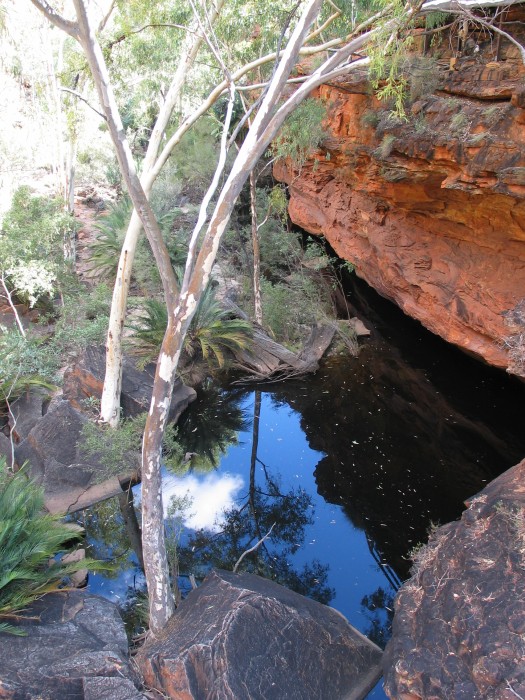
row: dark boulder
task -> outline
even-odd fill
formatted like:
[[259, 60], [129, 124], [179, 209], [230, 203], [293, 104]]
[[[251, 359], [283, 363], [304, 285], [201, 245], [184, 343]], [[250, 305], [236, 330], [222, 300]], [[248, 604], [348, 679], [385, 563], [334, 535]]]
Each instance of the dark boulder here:
[[208, 575], [203, 584], [184, 600], [159, 639], [147, 641], [136, 658], [147, 685], [171, 698], [237, 700], [358, 700], [364, 697], [380, 676], [381, 650], [353, 628], [340, 613], [258, 576], [214, 571]]
[[20, 465], [27, 461], [29, 474], [44, 487], [46, 507], [52, 512], [71, 512], [121, 492], [123, 484], [130, 482], [139, 467], [139, 455], [130, 454], [129, 472], [118, 476], [110, 476], [109, 466], [92, 459], [87, 461], [79, 444], [83, 426], [88, 422], [88, 418], [77, 410], [67, 401], [58, 399], [53, 401], [47, 412], [33, 428], [27, 437], [15, 449], [15, 460]]
[[461, 520], [441, 527], [431, 536], [428, 545], [417, 554], [412, 577], [401, 588], [396, 598], [392, 640], [388, 643], [383, 659], [386, 693], [397, 700], [512, 700], [525, 697], [525, 460], [500, 476], [469, 501]]
[[104, 599], [77, 591], [45, 595], [25, 612], [26, 616], [36, 618], [21, 620], [16, 624], [28, 634], [22, 637], [0, 633], [0, 697], [9, 700], [56, 700], [64, 698], [71, 700], [139, 700], [145, 697], [137, 689], [128, 659], [128, 646], [124, 625], [114, 604]]
[[[80, 409], [84, 400], [91, 397], [101, 399], [105, 373], [105, 348], [92, 346], [86, 349], [74, 366], [68, 368], [64, 375], [63, 394], [75, 407]], [[121, 404], [124, 417], [133, 417], [149, 410], [156, 365], [150, 363], [143, 371], [139, 371], [131, 358], [125, 357], [123, 362]], [[178, 378], [175, 383], [168, 421], [176, 421], [181, 414], [196, 397], [195, 390], [184, 385]]]
[[50, 396], [45, 390], [36, 388], [27, 390], [10, 405], [9, 425], [13, 438], [17, 443], [26, 438], [33, 427], [37, 424], [44, 414], [47, 406], [50, 401]]

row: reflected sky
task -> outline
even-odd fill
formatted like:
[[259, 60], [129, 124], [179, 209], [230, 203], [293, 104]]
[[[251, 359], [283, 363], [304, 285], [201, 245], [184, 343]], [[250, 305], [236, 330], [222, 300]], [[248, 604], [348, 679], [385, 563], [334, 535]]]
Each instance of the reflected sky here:
[[171, 474], [165, 474], [162, 481], [162, 494], [165, 515], [173, 498], [182, 499], [189, 497], [191, 504], [184, 511], [182, 518], [185, 527], [192, 530], [206, 529], [216, 533], [221, 530], [224, 519], [224, 512], [234, 507], [238, 493], [245, 484], [244, 478], [239, 474], [231, 474], [222, 470], [218, 473], [214, 473], [201, 476], [190, 474], [181, 478]]
[[[316, 577], [325, 575], [324, 590], [329, 592], [331, 605], [343, 613], [356, 628], [382, 642], [387, 634], [393, 598], [399, 580], [409, 575], [411, 548], [426, 540], [430, 522], [444, 523], [461, 516], [464, 499], [476, 493], [491, 479], [525, 455], [525, 435], [521, 426], [525, 390], [500, 372], [486, 368], [447, 347], [420, 328], [408, 327], [397, 317], [396, 326], [403, 336], [397, 347], [381, 339], [367, 342], [358, 358], [330, 359], [315, 375], [262, 387], [257, 460], [252, 464], [254, 391], [217, 392], [214, 402], [197, 402], [185, 415], [188, 435], [219, 438], [223, 450], [217, 470], [205, 474], [191, 473], [182, 478], [164, 474], [164, 502], [172, 496], [193, 498], [179, 545], [191, 555], [183, 557], [184, 574], [200, 573], [220, 556], [230, 570], [247, 543], [255, 541], [258, 528], [264, 535], [278, 515], [283, 521], [258, 556], [246, 561], [270, 577], [310, 593], [318, 593]], [[90, 576], [89, 588], [117, 601], [142, 582], [133, 553], [129, 556], [129, 568], [108, 581], [99, 575]], [[184, 450], [212, 454], [214, 442], [185, 443]], [[229, 442], [240, 417], [247, 417], [236, 442]], [[369, 695], [370, 700], [386, 698], [380, 686]], [[221, 429], [223, 415], [232, 419], [227, 432]], [[296, 506], [304, 510], [298, 515], [284, 511]]]

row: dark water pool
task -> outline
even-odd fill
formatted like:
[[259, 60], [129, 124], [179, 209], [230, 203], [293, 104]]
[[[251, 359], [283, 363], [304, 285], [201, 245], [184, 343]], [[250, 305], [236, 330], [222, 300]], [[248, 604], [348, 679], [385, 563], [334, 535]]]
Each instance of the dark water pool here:
[[[249, 389], [209, 387], [181, 420], [180, 437], [191, 458], [188, 473], [182, 477], [166, 471], [164, 481], [165, 503], [174, 497], [187, 503], [168, 527], [178, 542], [181, 587], [187, 591], [190, 572], [199, 579], [210, 565], [232, 568], [242, 552], [273, 528], [271, 535], [256, 552], [243, 560], [244, 566], [340, 609], [350, 622], [381, 645], [388, 639], [393, 597], [399, 584], [410, 572], [409, 550], [426, 540], [429, 527], [460, 517], [464, 500], [525, 455], [525, 436], [521, 422], [524, 388], [501, 372], [491, 371], [448, 347], [401, 315], [390, 328], [375, 322], [381, 332], [365, 343], [358, 358], [332, 358], [313, 376]], [[108, 502], [82, 515], [95, 555], [111, 558], [119, 564], [111, 578], [91, 575], [89, 589], [126, 605], [133, 603], [143, 583], [136, 554], [126, 537], [124, 524], [133, 538], [134, 520], [121, 504]], [[385, 697], [380, 684], [367, 696], [376, 700]]]

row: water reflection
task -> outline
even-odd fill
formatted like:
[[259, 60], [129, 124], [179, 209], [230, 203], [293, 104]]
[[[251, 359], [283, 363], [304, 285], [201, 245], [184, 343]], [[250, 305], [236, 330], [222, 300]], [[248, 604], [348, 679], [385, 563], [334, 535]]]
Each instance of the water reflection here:
[[[255, 391], [253, 397], [253, 414], [249, 464], [244, 456], [243, 472], [248, 472], [247, 488], [230, 507], [223, 508], [222, 514], [217, 515], [212, 526], [201, 527], [184, 538], [178, 548], [179, 571], [189, 571], [198, 578], [203, 578], [211, 566], [231, 570], [248, 571], [276, 581], [296, 591], [325, 603], [329, 603], [335, 593], [327, 584], [329, 566], [315, 559], [298, 567], [293, 565], [291, 558], [304, 543], [306, 527], [314, 525], [315, 509], [312, 498], [301, 486], [283, 487], [279, 473], [263, 462], [258, 456], [261, 403], [261, 391]], [[235, 483], [235, 476], [227, 473], [222, 478]], [[191, 476], [182, 482], [179, 488], [191, 481]], [[251, 401], [252, 397], [248, 395], [247, 402]]]
[[175, 440], [180, 448], [181, 458], [167, 465], [174, 473], [183, 474], [188, 471], [197, 472], [206, 472], [215, 469], [230, 446], [237, 444], [239, 432], [247, 430], [251, 424], [241, 405], [242, 394], [235, 390], [224, 392], [222, 388], [208, 379], [199, 389], [197, 399], [192, 405], [191, 411], [184, 411], [176, 426], [168, 426], [166, 433], [166, 441]]
[[[430, 523], [447, 522], [460, 516], [464, 499], [474, 494], [499, 473], [519, 461], [525, 453], [525, 438], [520, 421], [525, 394], [524, 387], [508, 383], [504, 375], [487, 370], [461, 356], [424, 352], [418, 343], [418, 361], [407, 362], [406, 355], [380, 338], [365, 345], [359, 357], [330, 359], [316, 375], [248, 390], [225, 390], [210, 386], [185, 415], [177, 434], [184, 455], [176, 474], [166, 472], [164, 483], [165, 503], [174, 495], [179, 500], [189, 493], [191, 504], [176, 516], [184, 525], [168, 522], [166, 527], [178, 537], [178, 564], [182, 585], [190, 573], [201, 579], [212, 565], [231, 570], [242, 555], [272, 529], [271, 537], [242, 560], [240, 568], [266, 576], [339, 609], [351, 623], [382, 646], [388, 638], [392, 614], [392, 599], [399, 582], [409, 574], [409, 550], [426, 539]], [[135, 601], [141, 584], [138, 547], [126, 545], [117, 523], [136, 534], [128, 504], [113, 503], [86, 516], [87, 533], [97, 549], [92, 555], [113, 558], [122, 566], [113, 579], [91, 576], [90, 589], [116, 599]], [[443, 368], [453, 360], [448, 376]], [[371, 697], [385, 697], [379, 689]]]
[[164, 476], [162, 484], [162, 492], [164, 511], [167, 514], [171, 502], [175, 499], [179, 502], [184, 499], [186, 504], [180, 517], [185, 527], [194, 530], [205, 529], [213, 533], [217, 533], [224, 527], [225, 513], [234, 507], [235, 497], [244, 484], [244, 480], [240, 475], [220, 474], [213, 473], [200, 478], [192, 473], [182, 479], [170, 474]]
[[366, 532], [383, 562], [389, 564], [401, 579], [407, 577], [410, 565], [407, 554], [414, 545], [426, 540], [429, 525], [453, 520], [461, 514], [464, 499], [474, 494], [499, 473], [518, 461], [525, 450], [525, 439], [515, 448], [500, 429], [496, 431], [487, 416], [472, 403], [467, 413], [459, 411], [449, 397], [437, 389], [423, 371], [407, 365], [392, 348], [378, 348], [370, 344], [364, 348], [357, 360], [332, 360], [315, 377], [288, 383], [274, 390], [275, 399], [292, 406], [300, 413], [302, 426], [312, 448], [326, 453], [314, 470], [319, 493], [329, 502], [341, 505], [354, 526]]

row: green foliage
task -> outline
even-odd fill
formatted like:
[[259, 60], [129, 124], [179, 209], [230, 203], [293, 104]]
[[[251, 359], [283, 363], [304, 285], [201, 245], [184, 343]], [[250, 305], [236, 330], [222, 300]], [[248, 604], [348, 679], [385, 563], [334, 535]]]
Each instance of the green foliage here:
[[265, 279], [261, 280], [263, 315], [264, 323], [278, 341], [294, 348], [306, 339], [315, 323], [326, 318], [331, 312], [330, 290], [321, 284], [321, 279], [319, 275], [313, 272], [294, 271], [287, 277], [285, 281], [273, 283]]
[[103, 213], [98, 219], [95, 226], [99, 233], [90, 248], [90, 269], [103, 279], [115, 279], [123, 239], [131, 217], [132, 207], [129, 197], [125, 196], [110, 205], [107, 213]]
[[137, 463], [137, 453], [141, 452], [142, 438], [146, 417], [145, 413], [135, 418], [122, 420], [117, 428], [113, 428], [106, 424], [99, 424], [90, 421], [84, 425], [79, 443], [82, 454], [88, 459], [95, 459], [107, 467], [107, 475], [116, 474], [133, 470]]
[[52, 295], [60, 274], [65, 269], [64, 254], [64, 245], [70, 238], [76, 227], [73, 218], [64, 212], [59, 202], [51, 198], [35, 196], [29, 187], [23, 186], [15, 192], [10, 210], [6, 213], [0, 233], [0, 272], [4, 274], [10, 287], [22, 301], [33, 307], [40, 298]]
[[78, 537], [59, 517], [44, 512], [43, 488], [28, 480], [23, 470], [9, 475], [4, 458], [0, 457], [0, 631], [16, 634], [24, 634], [12, 621], [21, 618], [24, 610], [34, 601], [48, 592], [55, 591], [67, 584], [67, 577], [82, 568], [101, 568], [100, 563], [85, 560], [73, 563], [65, 563], [55, 555], [67, 552], [70, 548], [70, 542]]
[[[93, 459], [107, 467], [104, 479], [114, 474], [128, 473], [138, 467], [146, 418], [146, 412], [134, 418], [121, 420], [118, 426], [113, 428], [108, 425], [90, 421], [83, 426], [79, 444], [82, 453], [86, 459]], [[180, 471], [180, 467], [184, 462], [185, 451], [179, 440], [177, 426], [173, 426], [164, 433], [162, 449], [163, 463], [174, 471]]]
[[457, 112], [452, 118], [450, 124], [450, 129], [453, 134], [457, 137], [462, 138], [467, 138], [470, 128], [470, 123], [468, 118], [466, 114], [462, 112]]
[[[184, 350], [187, 357], [192, 358], [200, 356], [212, 365], [216, 364], [221, 368], [226, 365], [226, 351], [241, 350], [249, 347], [251, 340], [251, 325], [243, 320], [230, 317], [230, 313], [216, 301], [212, 285], [208, 285], [201, 298], [185, 339]], [[144, 302], [144, 314], [139, 323], [132, 325], [133, 335], [131, 342], [134, 352], [148, 361], [155, 359], [158, 355], [167, 324], [167, 314], [165, 304], [155, 299], [149, 299]]]
[[250, 323], [242, 319], [230, 317], [230, 313], [218, 303], [212, 286], [208, 285], [202, 296], [190, 326], [185, 342], [185, 351], [191, 359], [199, 354], [211, 364], [216, 363], [221, 369], [226, 363], [226, 351], [246, 350], [251, 345], [252, 328]]
[[0, 235], [0, 257], [3, 261], [16, 260], [44, 259], [51, 258], [58, 262], [61, 256], [64, 237], [73, 224], [71, 217], [63, 212], [59, 202], [49, 197], [42, 197], [34, 195], [29, 187], [23, 185], [14, 194], [11, 207], [4, 218]]
[[[261, 270], [264, 276], [270, 279], [274, 279], [286, 274], [299, 264], [303, 254], [299, 239], [286, 228], [283, 218], [272, 217], [259, 231], [259, 239], [261, 262]], [[250, 237], [250, 251], [251, 249], [251, 235]]]
[[430, 30], [445, 25], [449, 20], [450, 14], [443, 12], [431, 12], [425, 14], [425, 29]]
[[[413, 42], [411, 35], [401, 31], [397, 32], [395, 36], [392, 35], [392, 26], [379, 27], [375, 36], [374, 43], [369, 52], [370, 62], [369, 74], [372, 86], [376, 93], [377, 98], [385, 102], [398, 118], [406, 120], [405, 103], [408, 82], [403, 70], [403, 66], [406, 59], [407, 53]], [[398, 21], [400, 27], [406, 24], [406, 15], [405, 6], [399, 1], [390, 6], [390, 18]]]
[[14, 400], [30, 387], [38, 387], [50, 390], [54, 388], [54, 381], [56, 368], [54, 364], [49, 358], [47, 353], [41, 342], [30, 337], [23, 337], [16, 329], [0, 332], [0, 415], [6, 414], [6, 402]]
[[[99, 232], [96, 239], [90, 247], [90, 270], [101, 279], [113, 281], [116, 276], [122, 246], [132, 213], [132, 204], [127, 194], [109, 206], [108, 211], [100, 216], [96, 224], [96, 228]], [[149, 244], [145, 237], [141, 237], [136, 248], [133, 270], [133, 279], [144, 292], [154, 293], [160, 286], [160, 280]], [[184, 246], [179, 237], [172, 235], [172, 230], [174, 220], [180, 211], [177, 207], [166, 207], [165, 202], [160, 213], [156, 211], [157, 221], [169, 248], [173, 264], [178, 264], [185, 255]]]
[[290, 158], [297, 167], [302, 167], [310, 153], [317, 148], [326, 136], [327, 132], [322, 123], [326, 116], [326, 107], [321, 101], [311, 98], [303, 102], [285, 121], [273, 145], [274, 156], [278, 159]]
[[218, 123], [210, 114], [202, 118], [184, 135], [172, 156], [172, 160], [175, 167], [176, 176], [183, 185], [185, 191], [190, 191], [194, 197], [205, 192], [216, 168], [219, 146], [218, 133], [217, 129]]
[[107, 332], [111, 299], [111, 292], [106, 284], [99, 284], [88, 293], [82, 286], [71, 291], [64, 299], [64, 303], [60, 310], [60, 314], [55, 326], [54, 336], [47, 345], [48, 353], [55, 358], [55, 362], [60, 366], [68, 355], [75, 353], [91, 344], [99, 344], [104, 343]]
[[404, 62], [403, 70], [408, 74], [408, 90], [410, 98], [413, 101], [433, 93], [439, 85], [439, 72], [436, 58], [427, 54], [426, 56], [414, 56]]

